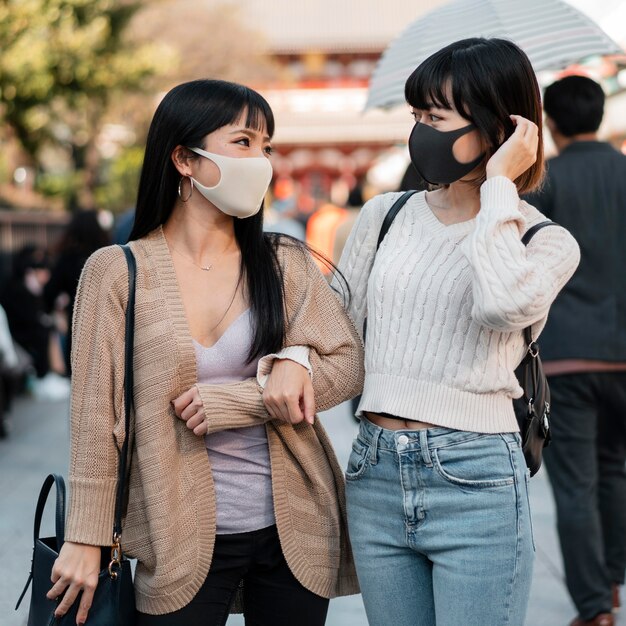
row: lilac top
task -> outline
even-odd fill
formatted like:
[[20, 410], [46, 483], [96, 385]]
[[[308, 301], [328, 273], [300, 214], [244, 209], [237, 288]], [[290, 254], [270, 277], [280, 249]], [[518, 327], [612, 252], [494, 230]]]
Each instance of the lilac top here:
[[[229, 534], [253, 531], [275, 524], [272, 491], [270, 458], [265, 425], [251, 427], [226, 430], [205, 436], [205, 442], [211, 466], [216, 496], [217, 534]], [[217, 384], [241, 381], [256, 375], [258, 360], [246, 364], [247, 355], [252, 341], [253, 329], [251, 314], [249, 308], [229, 326], [217, 342], [211, 347], [205, 347], [194, 340], [199, 384]]]

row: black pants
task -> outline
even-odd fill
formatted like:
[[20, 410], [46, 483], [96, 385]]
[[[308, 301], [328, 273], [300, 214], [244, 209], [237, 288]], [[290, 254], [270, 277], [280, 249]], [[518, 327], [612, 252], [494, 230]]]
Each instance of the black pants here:
[[329, 600], [316, 595], [303, 587], [292, 574], [283, 556], [276, 527], [271, 527], [246, 533], [226, 535], [217, 535], [211, 567], [204, 583], [192, 601], [180, 610], [164, 615], [150, 615], [138, 613], [137, 626], [223, 626], [228, 618], [229, 610], [240, 582], [243, 581], [244, 614], [246, 626], [321, 626], [325, 623]]
[[558, 531], [564, 562], [567, 587], [582, 619], [590, 620], [600, 613], [611, 611], [611, 583], [623, 584], [626, 559], [626, 373], [608, 373], [572, 374], [550, 377], [549, 381], [552, 397], [552, 443], [545, 451], [544, 457], [556, 504]]

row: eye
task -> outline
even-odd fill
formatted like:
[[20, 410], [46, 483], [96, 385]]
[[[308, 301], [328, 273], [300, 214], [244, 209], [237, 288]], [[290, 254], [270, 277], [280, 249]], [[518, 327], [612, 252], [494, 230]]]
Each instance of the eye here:
[[243, 137], [234, 141], [236, 142], [234, 143], [238, 143], [249, 147], [250, 145], [250, 139], [246, 137]]
[[264, 149], [264, 150], [267, 155], [271, 155], [273, 152], [274, 151], [272, 147], [272, 146], [267, 145]]
[[441, 121], [442, 118], [438, 116], [433, 114], [429, 114], [429, 118], [431, 122], [434, 122]]

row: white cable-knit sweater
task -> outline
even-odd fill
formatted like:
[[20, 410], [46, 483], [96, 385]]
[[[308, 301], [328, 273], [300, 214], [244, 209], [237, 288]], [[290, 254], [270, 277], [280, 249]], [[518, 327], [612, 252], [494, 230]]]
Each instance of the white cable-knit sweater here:
[[398, 215], [376, 254], [376, 243], [384, 216], [400, 194], [393, 193], [377, 196], [365, 204], [345, 247], [339, 266], [351, 289], [351, 301], [348, 309], [361, 333], [367, 316], [367, 333], [365, 349], [365, 384], [359, 411], [382, 412], [461, 430], [489, 433], [518, 431], [511, 400], [523, 393], [513, 373], [525, 351], [522, 329], [532, 323], [535, 339], [544, 326], [551, 303], [574, 272], [580, 259], [577, 243], [565, 228], [553, 226], [539, 231], [526, 248], [520, 238], [529, 227], [547, 219], [533, 207], [519, 199], [515, 185], [504, 176], [487, 180], [481, 187], [481, 209], [475, 219], [447, 226], [438, 220], [425, 201], [425, 193], [414, 194]]

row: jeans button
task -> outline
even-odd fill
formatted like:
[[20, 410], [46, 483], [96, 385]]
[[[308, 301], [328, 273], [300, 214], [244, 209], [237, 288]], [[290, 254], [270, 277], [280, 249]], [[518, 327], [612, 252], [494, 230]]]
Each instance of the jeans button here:
[[405, 435], [403, 434], [398, 437], [398, 444], [402, 445], [406, 445], [409, 441], [409, 438]]

